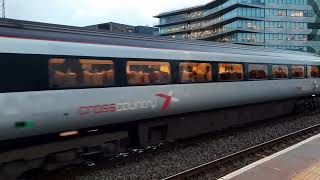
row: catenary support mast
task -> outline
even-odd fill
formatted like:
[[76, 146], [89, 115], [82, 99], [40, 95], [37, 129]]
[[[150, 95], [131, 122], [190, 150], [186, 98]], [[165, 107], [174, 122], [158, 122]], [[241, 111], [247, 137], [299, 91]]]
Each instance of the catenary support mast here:
[[5, 0], [0, 0], [0, 6], [1, 4], [0, 12], [1, 18], [5, 18]]

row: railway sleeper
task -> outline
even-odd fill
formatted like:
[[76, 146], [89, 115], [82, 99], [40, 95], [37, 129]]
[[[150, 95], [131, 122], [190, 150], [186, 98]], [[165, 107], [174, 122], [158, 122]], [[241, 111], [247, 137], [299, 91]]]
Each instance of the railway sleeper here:
[[87, 162], [86, 158], [95, 154], [99, 154], [108, 157], [124, 151], [126, 150], [128, 136], [128, 132], [124, 131], [122, 132], [118, 132], [99, 135], [85, 137], [58, 142], [29, 147], [6, 152], [0, 154], [0, 179], [13, 180], [18, 178], [27, 176], [32, 172], [44, 170], [45, 171], [55, 170], [55, 169], [70, 165], [75, 165]]

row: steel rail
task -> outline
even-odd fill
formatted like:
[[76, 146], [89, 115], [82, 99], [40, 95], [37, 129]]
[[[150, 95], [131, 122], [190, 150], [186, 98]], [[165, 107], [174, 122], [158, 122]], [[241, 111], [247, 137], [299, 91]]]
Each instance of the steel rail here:
[[226, 156], [212, 161], [193, 168], [187, 170], [171, 176], [165, 178], [162, 180], [166, 180], [187, 179], [192, 179], [192, 177], [206, 172], [211, 170], [216, 167], [219, 167], [219, 165], [227, 164], [229, 162], [236, 159], [240, 159], [245, 156], [251, 154], [255, 153], [267, 147], [270, 147], [270, 150], [275, 144], [279, 144], [285, 141], [286, 143], [288, 139], [297, 138], [301, 138], [302, 134], [306, 134], [310, 135], [310, 136], [320, 132], [320, 124], [318, 124], [309, 127], [277, 138], [260, 144], [243, 150]]

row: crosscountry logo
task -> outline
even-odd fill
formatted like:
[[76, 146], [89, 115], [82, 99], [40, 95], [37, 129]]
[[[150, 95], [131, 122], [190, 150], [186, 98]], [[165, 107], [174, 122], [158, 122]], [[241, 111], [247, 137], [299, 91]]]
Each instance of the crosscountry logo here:
[[164, 102], [161, 108], [161, 110], [162, 112], [168, 109], [169, 109], [171, 102], [177, 102], [181, 101], [177, 98], [173, 97], [173, 92], [172, 93], [171, 91], [167, 94], [160, 93], [155, 95], [158, 96], [164, 99]]

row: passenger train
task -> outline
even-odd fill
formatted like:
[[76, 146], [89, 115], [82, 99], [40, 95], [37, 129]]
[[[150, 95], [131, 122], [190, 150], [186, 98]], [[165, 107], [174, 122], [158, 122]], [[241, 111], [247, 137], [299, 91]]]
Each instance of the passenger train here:
[[300, 102], [313, 102], [320, 90], [319, 86], [320, 82], [319, 75], [320, 58], [312, 54], [246, 46], [148, 36], [118, 34], [89, 30], [82, 28], [12, 20], [6, 20], [0, 23], [0, 65], [1, 69], [0, 98], [1, 117], [0, 130], [0, 176], [9, 173], [8, 167], [15, 165], [37, 168], [42, 165], [49, 155], [57, 157], [68, 152], [73, 157], [78, 157], [79, 152], [88, 154], [92, 152], [117, 153], [124, 142], [126, 147], [133, 144], [143, 146], [183, 138], [250, 122], [263, 120], [291, 113]]

